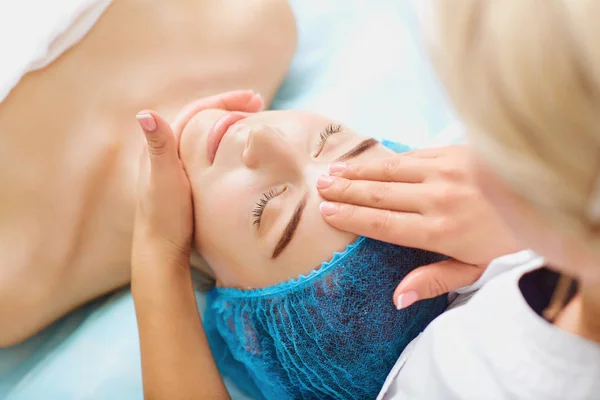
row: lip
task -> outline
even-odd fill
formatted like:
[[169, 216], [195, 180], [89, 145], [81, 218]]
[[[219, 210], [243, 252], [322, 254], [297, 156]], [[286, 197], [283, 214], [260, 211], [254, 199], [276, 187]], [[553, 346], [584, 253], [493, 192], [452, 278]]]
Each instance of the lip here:
[[247, 116], [242, 113], [236, 113], [232, 112], [225, 115], [218, 119], [210, 129], [207, 138], [207, 155], [209, 161], [212, 165], [220, 144], [223, 138], [231, 126], [243, 119]]

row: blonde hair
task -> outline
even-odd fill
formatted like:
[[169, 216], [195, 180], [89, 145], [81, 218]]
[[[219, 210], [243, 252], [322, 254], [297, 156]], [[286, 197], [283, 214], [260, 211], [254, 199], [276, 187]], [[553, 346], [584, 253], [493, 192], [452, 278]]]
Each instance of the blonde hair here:
[[434, 2], [432, 25], [436, 30], [430, 49], [434, 64], [456, 109], [468, 128], [470, 139], [480, 155], [509, 186], [515, 192], [543, 213], [544, 217], [600, 250], [600, 243], [593, 229], [600, 221], [600, 66], [600, 0], [439, 0]]

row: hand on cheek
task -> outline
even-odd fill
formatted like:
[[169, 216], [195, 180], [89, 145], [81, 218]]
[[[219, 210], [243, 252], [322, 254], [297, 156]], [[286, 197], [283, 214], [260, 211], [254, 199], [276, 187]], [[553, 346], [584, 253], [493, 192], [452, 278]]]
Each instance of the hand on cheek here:
[[470, 166], [468, 149], [464, 146], [453, 146], [435, 149], [417, 150], [380, 159], [331, 165], [329, 176], [321, 177], [316, 184], [320, 194], [329, 201], [320, 205], [325, 222], [341, 230], [399, 245], [427, 250], [447, 255], [452, 259], [419, 268], [408, 275], [398, 287], [394, 299], [398, 307], [405, 307], [421, 299], [433, 297], [475, 282], [495, 257], [522, 250], [501, 217], [484, 197], [476, 184], [473, 170]]
[[[169, 123], [154, 111], [142, 111], [136, 116], [146, 139], [146, 144], [141, 159], [138, 189], [138, 200], [134, 228], [134, 239], [132, 251], [132, 266], [140, 264], [171, 264], [175, 262], [189, 266], [189, 256], [193, 232], [193, 210], [190, 184], [179, 156], [178, 139]], [[265, 107], [261, 96], [249, 90], [236, 90], [200, 99], [193, 103], [194, 110], [217, 108], [232, 111], [259, 112]]]
[[134, 240], [132, 252], [132, 265], [160, 262], [188, 262], [193, 229], [193, 211], [190, 185], [178, 155], [178, 147], [176, 138], [167, 122], [157, 114], [151, 111], [145, 111], [136, 115], [145, 136], [147, 144], [140, 160], [139, 195], [134, 228]]

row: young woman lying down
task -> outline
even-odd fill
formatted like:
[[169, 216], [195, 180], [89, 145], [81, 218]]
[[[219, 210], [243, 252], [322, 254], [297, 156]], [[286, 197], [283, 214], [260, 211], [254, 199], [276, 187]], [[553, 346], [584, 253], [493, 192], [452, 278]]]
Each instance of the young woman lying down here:
[[[212, 280], [217, 285], [209, 293], [204, 325], [219, 370], [255, 398], [280, 399], [314, 398], [361, 399], [375, 397], [403, 349], [447, 306], [446, 295], [423, 301], [399, 312], [393, 304], [392, 296], [397, 283], [414, 268], [446, 259], [439, 254], [394, 245], [348, 234], [332, 228], [323, 220], [319, 208], [320, 198], [315, 182], [335, 161], [366, 160], [389, 157], [394, 152], [373, 139], [362, 137], [345, 126], [322, 116], [300, 111], [275, 111], [250, 114], [210, 109], [187, 115], [186, 122], [175, 128], [174, 134], [179, 140], [179, 154], [193, 197], [193, 244], [207, 263], [201, 270], [205, 282]], [[145, 318], [142, 310], [152, 303], [162, 309], [163, 288], [144, 290], [144, 281], [152, 281], [155, 271], [140, 269], [141, 265], [163, 264], [165, 246], [155, 244], [153, 237], [164, 233], [148, 226], [136, 231], [135, 246], [133, 264], [133, 290], [140, 321]], [[183, 208], [165, 205], [180, 198], [179, 191], [172, 190], [159, 208], [176, 210], [177, 216], [164, 221], [177, 230], [181, 219], [192, 219]], [[141, 321], [142, 363], [149, 358], [144, 345], [150, 335]], [[153, 114], [141, 113], [142, 124], [153, 130]], [[159, 177], [159, 167], [152, 165], [149, 171], [150, 179], [175, 179]], [[181, 241], [173, 239], [168, 246], [177, 252]], [[155, 211], [142, 203], [141, 213]], [[167, 261], [157, 269], [168, 270]], [[177, 343], [175, 334], [168, 341]]]
[[[0, 105], [0, 194], [0, 327], [0, 346], [8, 346], [24, 340], [79, 305], [128, 284], [130, 280], [129, 264], [139, 162], [143, 145], [135, 115], [142, 108], [151, 107], [177, 125], [184, 116], [183, 108], [198, 98], [233, 89], [254, 89], [269, 104], [288, 68], [296, 46], [296, 29], [290, 5], [284, 0], [266, 0], [199, 1], [195, 0], [149, 1], [114, 0], [84, 38], [45, 68], [27, 74]], [[249, 94], [242, 108], [253, 112], [261, 100]]]
[[[140, 154], [144, 145], [134, 115], [142, 108], [154, 108], [179, 130], [205, 103], [195, 101], [205, 96], [239, 88], [248, 88], [260, 93], [268, 106], [287, 70], [296, 46], [296, 29], [289, 3], [282, 0], [221, 2], [186, 0], [168, 1], [138, 1], [114, 0], [87, 35], [47, 67], [25, 75], [0, 105], [0, 144], [3, 166], [0, 170], [0, 301], [0, 346], [6, 347], [26, 339], [81, 304], [130, 283], [129, 265]], [[240, 274], [238, 261], [233, 254], [227, 259], [214, 258], [213, 249], [202, 249], [210, 263], [228, 264], [231, 274], [219, 278], [234, 287], [236, 280], [250, 274], [248, 285], [263, 282], [269, 284], [286, 279], [290, 271], [314, 267], [353, 240], [353, 236], [335, 231], [319, 220], [316, 198], [308, 197], [292, 241], [282, 242], [272, 262], [287, 265], [273, 271]], [[336, 122], [306, 114], [287, 112], [256, 117], [274, 119], [272, 126], [293, 127], [295, 133], [304, 135], [306, 155], [316, 150], [323, 133], [331, 143], [346, 137], [345, 147], [360, 139]], [[301, 193], [290, 189], [280, 194], [281, 187], [243, 186], [246, 178], [238, 176], [239, 196], [248, 195], [248, 207], [269, 197], [261, 232], [269, 225], [274, 205], [295, 201], [299, 205]], [[236, 94], [231, 104], [221, 100], [217, 108], [235, 108], [239, 111], [257, 111], [263, 102], [251, 93]], [[227, 238], [239, 233], [228, 229], [228, 220], [242, 217], [216, 208], [204, 217], [219, 218], [219, 224], [204, 224], [215, 228], [213, 234]], [[288, 265], [294, 247], [305, 240], [313, 252]], [[193, 134], [184, 134], [182, 153], [194, 153]], [[372, 157], [387, 152], [381, 146], [372, 146], [357, 157]], [[206, 202], [208, 207], [225, 205], [218, 192]], [[324, 169], [332, 151], [326, 147], [319, 156]], [[305, 182], [314, 182], [319, 171], [315, 168]], [[201, 120], [195, 117], [187, 129], [191, 129]], [[242, 260], [255, 264], [249, 252]], [[199, 257], [194, 257], [193, 266], [200, 269]], [[314, 232], [306, 233], [308, 221]]]
[[139, 158], [145, 144], [133, 116], [142, 108], [151, 107], [167, 118], [180, 138], [180, 154], [194, 191], [196, 247], [204, 259], [192, 256], [192, 266], [219, 286], [209, 294], [210, 304], [206, 317], [212, 344], [223, 371], [256, 396], [369, 396], [376, 393], [401, 350], [427, 323], [442, 311], [447, 300], [438, 297], [398, 313], [391, 300], [394, 287], [410, 269], [442, 259], [437, 254], [389, 245], [337, 231], [322, 221], [315, 181], [335, 160], [370, 159], [389, 156], [392, 152], [372, 139], [362, 137], [335, 121], [309, 113], [290, 111], [249, 114], [225, 111], [257, 112], [263, 100], [250, 92], [238, 92], [211, 99], [211, 103], [197, 98], [242, 86], [260, 92], [268, 105], [289, 66], [296, 40], [293, 17], [286, 1], [236, 2], [130, 2], [116, 0], [86, 37], [47, 68], [26, 75], [0, 106], [0, 127], [4, 166], [0, 172], [0, 226], [5, 227], [0, 233], [0, 345], [7, 346], [25, 339], [79, 305], [129, 283], [134, 211], [138, 196]]

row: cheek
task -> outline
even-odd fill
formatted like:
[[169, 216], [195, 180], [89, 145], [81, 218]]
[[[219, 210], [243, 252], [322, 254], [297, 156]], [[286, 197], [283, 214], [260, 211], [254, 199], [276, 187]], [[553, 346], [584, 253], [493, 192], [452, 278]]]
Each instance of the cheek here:
[[214, 169], [193, 182], [193, 187], [195, 222], [195, 244], [202, 257], [207, 261], [220, 284], [229, 287], [259, 287], [256, 281], [262, 272], [259, 267], [264, 265], [262, 254], [252, 230], [251, 210], [256, 196], [256, 187], [252, 186], [256, 179], [248, 175], [243, 169], [237, 169], [225, 171]]
[[593, 270], [597, 271], [598, 259], [597, 255], [595, 255], [582, 243], [578, 239], [564, 231], [530, 205], [523, 202], [521, 209], [522, 219], [528, 224], [523, 226], [523, 230], [521, 236], [525, 245], [533, 250], [538, 254], [544, 257], [548, 265], [562, 272], [574, 277], [586, 277], [587, 273]]
[[571, 251], [574, 247], [569, 243], [569, 239], [565, 237], [528, 203], [512, 193], [505, 183], [495, 175], [483, 161], [475, 159], [474, 164], [477, 182], [482, 192], [495, 208], [513, 232], [522, 247], [531, 249], [543, 257], [553, 266], [567, 273], [572, 273], [568, 267], [569, 261], [578, 257]]
[[472, 166], [475, 174], [475, 178], [480, 190], [486, 198], [495, 208], [511, 229], [516, 233], [523, 230], [523, 225], [520, 211], [518, 209], [516, 198], [507, 188], [505, 184], [491, 171], [487, 164], [476, 156], [473, 157]]
[[246, 205], [248, 200], [247, 185], [242, 184], [244, 180], [232, 174], [222, 174], [216, 179], [211, 179], [210, 175], [199, 181], [195, 182], [194, 189], [194, 203], [196, 242], [198, 247], [201, 251], [208, 246], [212, 247], [219, 246], [226, 241], [214, 241], [219, 237], [236, 235], [243, 231], [245, 220], [242, 220], [245, 214], [239, 209]]
[[231, 197], [226, 197], [219, 199], [207, 196], [201, 200], [195, 201], [195, 242], [198, 250], [212, 265], [211, 260], [223, 245], [223, 243], [215, 238], [223, 237], [225, 232], [235, 232], [234, 223], [234, 219], [231, 209], [234, 205]]
[[544, 238], [543, 230], [535, 213], [528, 204], [516, 196], [510, 190], [503, 181], [496, 176], [491, 170], [486, 163], [475, 156], [473, 160], [473, 166], [477, 183], [480, 189], [486, 198], [493, 206], [506, 223], [520, 243], [523, 247], [538, 249], [543, 246]]

